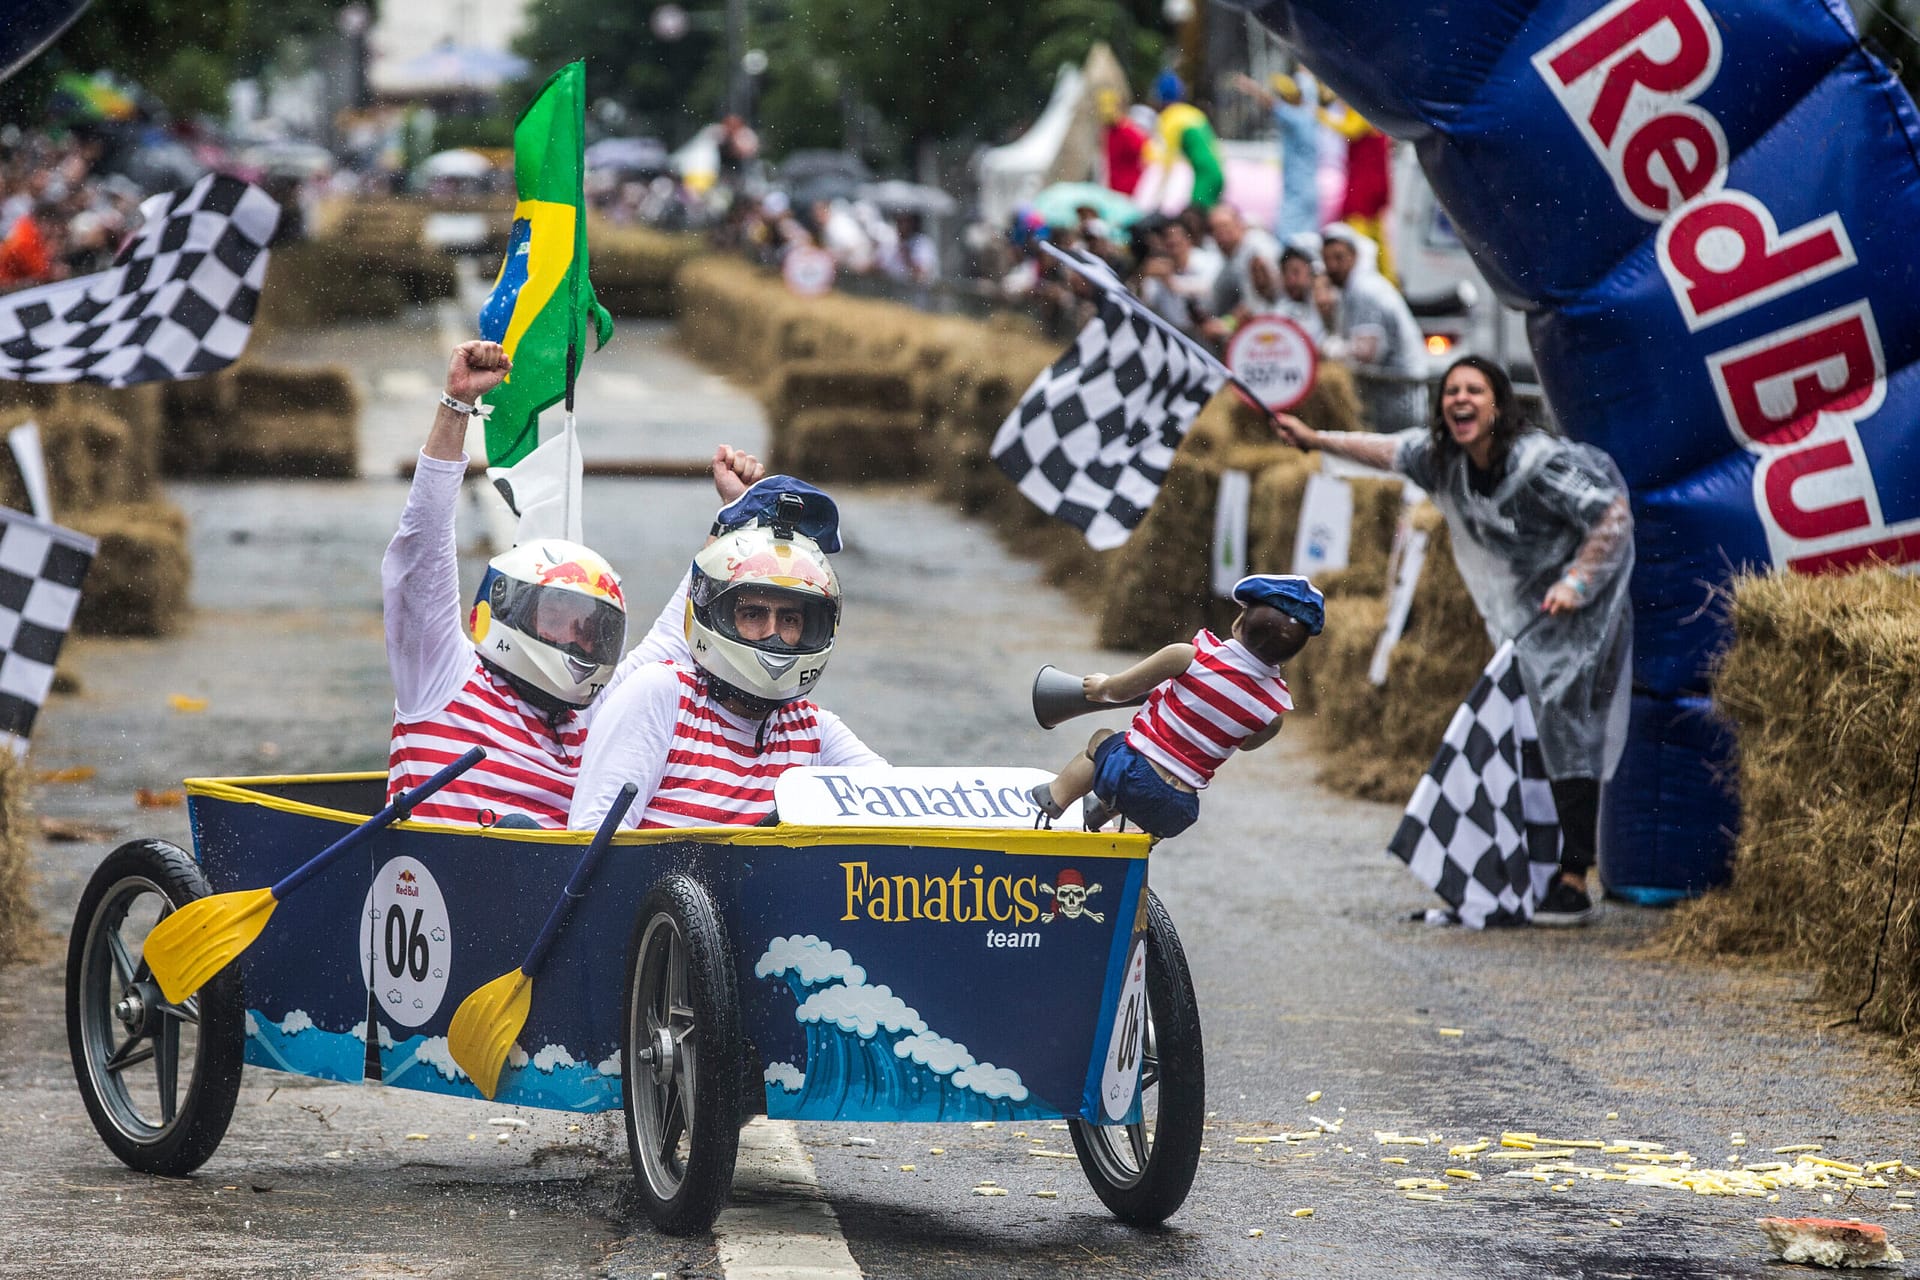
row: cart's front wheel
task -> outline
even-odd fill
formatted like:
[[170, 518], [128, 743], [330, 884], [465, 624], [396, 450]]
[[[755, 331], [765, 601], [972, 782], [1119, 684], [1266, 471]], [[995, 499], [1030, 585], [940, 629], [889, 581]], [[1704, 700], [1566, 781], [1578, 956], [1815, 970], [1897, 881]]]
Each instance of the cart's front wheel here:
[[636, 920], [624, 1003], [623, 1072], [626, 1119], [632, 1161], [645, 1213], [658, 1229], [674, 1235], [708, 1231], [729, 1194], [738, 1146], [741, 1038], [735, 971], [724, 925], [704, 888], [685, 875], [665, 876], [648, 895]]
[[105, 859], [89, 881], [77, 909], [67, 956], [66, 1011], [71, 1062], [86, 1109], [107, 1146], [128, 1166], [146, 1173], [179, 1176], [198, 1168], [217, 1148], [230, 1121], [241, 1078], [244, 1041], [244, 1003], [238, 973], [229, 968], [178, 1005], [165, 1000], [143, 956], [146, 935], [161, 918], [210, 890], [191, 855], [159, 839], [124, 844]]
[[1196, 999], [1183, 949], [1163, 905], [1149, 892], [1145, 982], [1147, 999], [1140, 1087], [1143, 1124], [1100, 1126], [1075, 1119], [1070, 1130], [1080, 1163], [1098, 1197], [1116, 1216], [1135, 1225], [1157, 1225], [1178, 1210], [1189, 1192], [1197, 1168], [1205, 1116], [1204, 1058]]

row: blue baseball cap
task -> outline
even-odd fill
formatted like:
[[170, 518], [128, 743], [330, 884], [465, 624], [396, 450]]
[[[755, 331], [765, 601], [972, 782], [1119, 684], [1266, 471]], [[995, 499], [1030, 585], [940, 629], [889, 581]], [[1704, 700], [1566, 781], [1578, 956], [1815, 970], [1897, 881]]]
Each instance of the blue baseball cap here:
[[1307, 626], [1310, 635], [1320, 635], [1324, 624], [1324, 596], [1305, 576], [1277, 574], [1243, 576], [1233, 587], [1232, 598], [1245, 606], [1266, 605]]
[[711, 533], [716, 535], [742, 528], [770, 526], [774, 521], [780, 497], [791, 494], [802, 500], [800, 514], [794, 525], [795, 531], [813, 540], [825, 553], [833, 554], [841, 551], [837, 506], [829, 496], [813, 486], [789, 476], [776, 474], [765, 477], [717, 513]]

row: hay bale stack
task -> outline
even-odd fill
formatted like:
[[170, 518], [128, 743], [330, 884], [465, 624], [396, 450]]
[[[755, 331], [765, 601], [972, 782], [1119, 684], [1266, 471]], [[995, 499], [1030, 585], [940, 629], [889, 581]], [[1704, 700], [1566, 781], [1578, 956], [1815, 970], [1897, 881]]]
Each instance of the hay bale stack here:
[[38, 952], [42, 937], [35, 924], [36, 917], [31, 894], [33, 879], [30, 857], [30, 841], [34, 827], [29, 788], [30, 775], [27, 763], [10, 752], [0, 752], [0, 966], [31, 958]]
[[766, 397], [772, 429], [777, 432], [800, 412], [833, 408], [873, 410], [904, 416], [916, 411], [913, 380], [907, 367], [831, 358], [793, 361], [782, 366], [771, 382]]
[[207, 377], [163, 384], [163, 430], [159, 448], [162, 470], [169, 475], [208, 475], [217, 470], [221, 439], [234, 413], [234, 384], [229, 371]]
[[1440, 743], [1447, 724], [1492, 654], [1492, 647], [1453, 562], [1448, 531], [1438, 509], [1425, 504], [1413, 514], [1415, 527], [1428, 533], [1429, 546], [1402, 637], [1390, 653], [1387, 682], [1377, 689], [1367, 681], [1367, 671], [1387, 618], [1384, 596], [1332, 594], [1324, 635], [1309, 644], [1291, 671], [1296, 700], [1313, 709], [1315, 727], [1325, 750], [1319, 780], [1332, 789], [1363, 798], [1398, 803], [1407, 799]]
[[1110, 648], [1145, 650], [1188, 638], [1202, 625], [1220, 628], [1229, 624], [1237, 606], [1213, 596], [1210, 582], [1213, 527], [1220, 475], [1230, 468], [1257, 472], [1280, 462], [1293, 451], [1282, 445], [1217, 444], [1211, 449], [1180, 448], [1158, 498], [1113, 564], [1100, 619], [1100, 644]]
[[[129, 454], [130, 430], [123, 421], [102, 409], [82, 406], [64, 407], [56, 406], [41, 410], [15, 410], [0, 412], [0, 435], [29, 421], [37, 423], [47, 466], [49, 495], [56, 519], [63, 519], [72, 512], [110, 502], [126, 501], [139, 495]], [[32, 510], [24, 484], [10, 450], [0, 450], [0, 504], [19, 510]]]
[[617, 317], [669, 317], [674, 313], [675, 277], [683, 266], [706, 251], [702, 239], [698, 235], [665, 233], [641, 227], [616, 225], [595, 217], [589, 220], [590, 276], [598, 301]]
[[880, 409], [833, 407], [800, 410], [772, 439], [769, 462], [770, 470], [801, 476], [818, 483], [904, 479], [922, 475], [927, 465], [921, 446], [922, 431], [917, 416]]
[[62, 388], [59, 406], [96, 409], [113, 415], [125, 424], [128, 432], [124, 466], [125, 475], [120, 483], [124, 500], [142, 500], [155, 494], [161, 473], [161, 455], [167, 420], [166, 383], [157, 382], [116, 389], [90, 384], [69, 384]]
[[352, 477], [357, 471], [358, 393], [350, 373], [342, 366], [299, 367], [241, 363], [229, 373], [233, 409], [223, 429], [218, 432], [213, 468], [223, 474], [334, 478]]
[[[1845, 577], [1768, 576], [1739, 579], [1731, 589], [1733, 642], [1714, 676], [1715, 707], [1738, 727], [1741, 821], [1729, 885], [1678, 909], [1673, 940], [1682, 950], [1765, 955], [1818, 970], [1826, 995], [1849, 1009], [1865, 998], [1888, 899], [1920, 734], [1920, 580], [1877, 568]], [[1908, 831], [1876, 992], [1862, 1020], [1899, 1037], [1908, 1051], [1920, 1044], [1920, 878], [1910, 874], [1917, 833]]]
[[84, 634], [158, 636], [175, 632], [186, 612], [191, 568], [184, 513], [169, 502], [148, 502], [104, 506], [75, 514], [67, 523], [99, 540], [100, 548], [86, 578], [73, 627]]

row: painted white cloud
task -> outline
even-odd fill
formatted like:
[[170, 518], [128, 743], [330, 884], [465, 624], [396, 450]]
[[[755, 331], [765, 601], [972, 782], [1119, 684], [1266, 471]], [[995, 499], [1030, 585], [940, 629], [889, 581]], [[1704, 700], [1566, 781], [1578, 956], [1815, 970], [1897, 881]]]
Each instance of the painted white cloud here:
[[773, 1062], [763, 1072], [763, 1082], [771, 1084], [777, 1084], [788, 1093], [799, 1093], [804, 1086], [805, 1076], [796, 1066], [786, 1062]]
[[780, 976], [792, 969], [806, 986], [814, 986], [838, 980], [855, 987], [866, 983], [866, 970], [853, 962], [849, 953], [836, 948], [814, 935], [796, 935], [773, 940], [756, 964], [755, 973], [758, 977]]
[[259, 1029], [252, 1012], [248, 1010], [244, 1016], [245, 1036], [257, 1038], [259, 1034]]
[[467, 1078], [466, 1074], [452, 1058], [448, 1039], [443, 1036], [425, 1038], [414, 1050], [414, 1058], [429, 1065], [439, 1072], [443, 1078], [450, 1081]]
[[531, 1060], [517, 1041], [510, 1047], [507, 1057], [507, 1065], [515, 1069], [523, 1069]]
[[990, 1063], [976, 1063], [956, 1071], [952, 1078], [955, 1087], [967, 1088], [991, 1098], [1006, 1098], [1016, 1102], [1025, 1101], [1030, 1093], [1013, 1069], [997, 1067]]
[[610, 1056], [596, 1065], [596, 1071], [603, 1076], [619, 1078], [622, 1074], [622, 1049], [616, 1049]]
[[[378, 1028], [378, 1042], [381, 1048], [390, 1048], [394, 1046], [395, 1042], [389, 1030], [383, 1025]], [[364, 1019], [354, 1025], [348, 1034], [364, 1043], [366, 1039], [366, 1032], [367, 1024]]]
[[975, 1059], [965, 1046], [929, 1030], [924, 1030], [902, 1040], [894, 1045], [895, 1056], [912, 1060], [940, 1074], [951, 1073], [958, 1069], [975, 1065]]
[[279, 1028], [283, 1034], [290, 1036], [296, 1035], [305, 1030], [313, 1028], [315, 1024], [308, 1013], [303, 1010], [297, 1009], [289, 1012], [279, 1024]]
[[550, 1044], [543, 1047], [532, 1059], [533, 1065], [544, 1073], [550, 1073], [559, 1068], [573, 1067], [579, 1065], [577, 1061], [563, 1045]]
[[802, 1023], [831, 1022], [844, 1031], [856, 1032], [864, 1038], [872, 1038], [883, 1025], [890, 1031], [922, 1032], [927, 1028], [915, 1010], [893, 995], [887, 986], [843, 985], [825, 988], [810, 995], [796, 1010], [796, 1018]]

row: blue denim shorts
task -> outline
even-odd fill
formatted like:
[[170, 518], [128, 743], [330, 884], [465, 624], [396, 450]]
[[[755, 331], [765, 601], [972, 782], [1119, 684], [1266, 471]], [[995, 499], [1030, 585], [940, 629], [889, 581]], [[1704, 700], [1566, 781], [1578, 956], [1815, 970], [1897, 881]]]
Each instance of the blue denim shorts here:
[[1160, 839], [1175, 836], [1193, 824], [1198, 816], [1198, 794], [1169, 785], [1146, 759], [1127, 744], [1123, 732], [1116, 732], [1099, 744], [1094, 753], [1095, 776], [1092, 790], [1101, 802]]

